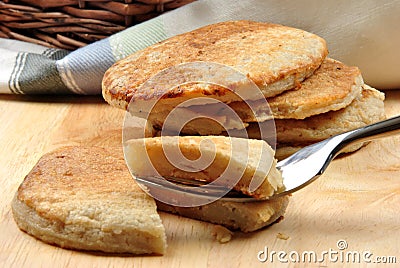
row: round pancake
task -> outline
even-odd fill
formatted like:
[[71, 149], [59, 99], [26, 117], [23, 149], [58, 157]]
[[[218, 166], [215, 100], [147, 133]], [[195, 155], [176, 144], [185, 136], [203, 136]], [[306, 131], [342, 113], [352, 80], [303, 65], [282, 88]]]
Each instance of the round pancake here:
[[[264, 96], [270, 97], [297, 86], [302, 80], [311, 75], [321, 64], [328, 53], [325, 41], [320, 37], [302, 30], [274, 24], [248, 21], [229, 21], [206, 26], [190, 32], [176, 36], [137, 52], [114, 64], [105, 74], [102, 82], [103, 94], [104, 99], [111, 105], [126, 109], [130, 100], [157, 99], [161, 97], [170, 100], [177, 98], [197, 96], [211, 96], [227, 103], [236, 100], [240, 100], [232, 91], [224, 87], [210, 87], [204, 84], [190, 85], [184, 85], [174, 90], [159, 84], [153, 89], [141, 90], [140, 86], [150, 78], [164, 69], [183, 63], [200, 61], [220, 63], [232, 67], [249, 77], [260, 89]], [[235, 91], [235, 81], [229, 84], [230, 77], [224, 77], [224, 82], [228, 81], [229, 87]]]
[[311, 77], [303, 81], [300, 89], [285, 92], [275, 97], [267, 99], [275, 119], [303, 119], [307, 117], [323, 113], [330, 111], [342, 109], [350, 104], [356, 96], [360, 94], [363, 82], [360, 70], [356, 67], [351, 67], [333, 59], [327, 58]]
[[354, 100], [349, 106], [343, 109], [313, 116], [302, 120], [291, 119], [275, 120], [276, 131], [278, 142], [287, 143], [298, 143], [296, 142], [308, 143], [317, 142], [330, 137], [347, 131], [365, 126], [382, 120], [385, 118], [384, 106], [384, 94], [365, 85], [361, 95]]
[[63, 147], [43, 156], [21, 184], [12, 203], [13, 216], [19, 228], [44, 242], [66, 248], [117, 253], [147, 254], [151, 253], [163, 255], [166, 251], [166, 237], [164, 227], [158, 214], [155, 201], [149, 196], [135, 183], [126, 166], [121, 148], [104, 149], [99, 147]]
[[[279, 119], [275, 120], [276, 133], [278, 144], [284, 144], [288, 145], [299, 144], [308, 144], [317, 142], [338, 134], [374, 123], [385, 119], [384, 102], [384, 94], [376, 89], [372, 88], [367, 85], [363, 85], [362, 93], [347, 107], [337, 111], [333, 111], [309, 117], [302, 120], [292, 119]], [[250, 138], [257, 138], [260, 136], [257, 124], [251, 123], [247, 129], [248, 134]]]
[[[355, 99], [350, 105], [343, 109], [309, 117], [302, 120], [290, 119], [279, 119], [275, 121], [277, 140], [277, 145], [275, 157], [279, 160], [286, 158], [295, 152], [306, 146], [326, 139], [338, 134], [368, 125], [385, 119], [384, 100], [384, 94], [381, 92], [367, 85], [363, 85], [362, 94]], [[260, 136], [258, 127], [255, 123], [251, 123], [247, 129], [248, 134], [250, 138], [257, 138]], [[345, 148], [344, 153], [355, 151], [364, 144], [356, 144]]]

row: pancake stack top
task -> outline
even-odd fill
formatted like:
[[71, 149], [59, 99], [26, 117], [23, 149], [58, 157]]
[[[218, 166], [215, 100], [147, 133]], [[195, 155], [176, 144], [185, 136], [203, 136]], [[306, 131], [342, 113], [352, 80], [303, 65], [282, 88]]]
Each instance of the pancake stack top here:
[[[191, 84], [173, 89], [164, 86], [168, 81], [160, 81], [154, 88], [142, 90], [141, 86], [150, 78], [165, 69], [182, 63], [199, 61], [220, 63], [234, 68], [247, 76], [258, 86], [265, 97], [271, 97], [295, 87], [300, 82], [313, 73], [321, 64], [328, 53], [325, 41], [316, 35], [297, 29], [273, 24], [244, 21], [233, 21], [214, 24], [183, 34], [174, 37], [135, 53], [113, 65], [106, 73], [103, 80], [103, 97], [112, 105], [126, 108], [129, 101], [156, 98], [163, 95], [166, 102], [179, 98], [197, 96], [209, 96], [227, 103], [237, 100], [242, 100], [234, 96], [233, 91], [223, 87], [217, 88], [207, 86], [203, 84]], [[229, 82], [228, 77], [224, 80]]]

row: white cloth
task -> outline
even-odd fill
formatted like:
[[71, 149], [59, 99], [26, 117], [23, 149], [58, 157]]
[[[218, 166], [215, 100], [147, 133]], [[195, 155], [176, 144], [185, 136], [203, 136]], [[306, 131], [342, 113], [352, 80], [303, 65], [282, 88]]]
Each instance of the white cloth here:
[[300, 28], [317, 34], [326, 39], [330, 53], [329, 56], [350, 65], [357, 66], [361, 69], [365, 82], [380, 89], [400, 88], [400, 0], [379, 1], [375, 0], [302, 0], [295, 1], [289, 0], [244, 0], [240, 1], [224, 0], [206, 0], [196, 2], [178, 9], [162, 17], [169, 37], [204, 25], [221, 21], [236, 19], [244, 19], [277, 23]]

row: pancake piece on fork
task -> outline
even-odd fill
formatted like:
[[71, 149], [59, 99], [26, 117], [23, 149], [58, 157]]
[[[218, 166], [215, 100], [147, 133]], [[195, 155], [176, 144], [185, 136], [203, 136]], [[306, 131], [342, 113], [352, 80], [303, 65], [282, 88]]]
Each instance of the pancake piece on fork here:
[[[259, 199], [266, 199], [283, 190], [282, 174], [276, 169], [276, 161], [272, 148], [263, 140], [234, 138], [221, 136], [183, 136], [179, 137], [165, 136], [152, 138], [134, 139], [125, 142], [124, 147], [125, 158], [130, 169], [134, 176], [141, 177], [157, 176], [166, 178], [171, 177], [186, 180], [205, 182], [216, 182], [221, 186], [226, 186], [251, 197]], [[251, 184], [258, 186], [252, 189]]]

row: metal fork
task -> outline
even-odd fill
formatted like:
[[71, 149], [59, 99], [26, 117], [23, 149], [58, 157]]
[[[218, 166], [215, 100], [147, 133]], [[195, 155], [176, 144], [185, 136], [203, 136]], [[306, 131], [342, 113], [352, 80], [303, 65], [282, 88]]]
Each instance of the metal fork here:
[[[299, 190], [314, 181], [323, 174], [333, 159], [346, 147], [352, 144], [370, 141], [374, 139], [400, 134], [400, 115], [392, 118], [334, 136], [322, 141], [303, 148], [289, 157], [277, 163], [277, 169], [281, 171], [283, 177], [284, 191], [277, 194], [270, 198], [274, 198], [289, 194]], [[150, 188], [155, 189], [159, 188], [165, 190], [166, 186], [169, 191], [183, 192], [187, 195], [206, 196], [217, 196], [222, 192], [226, 192], [226, 188], [219, 186], [208, 187], [206, 191], [200, 187], [191, 187], [194, 186], [200, 186], [206, 183], [190, 181], [174, 178], [164, 178], [152, 177], [140, 178], [136, 177], [136, 180]], [[256, 199], [236, 193], [230, 193], [221, 198], [226, 201], [243, 202], [261, 201]], [[166, 183], [166, 179], [177, 184]]]

